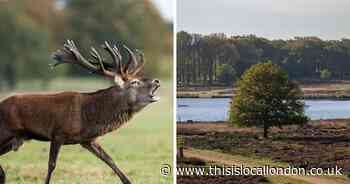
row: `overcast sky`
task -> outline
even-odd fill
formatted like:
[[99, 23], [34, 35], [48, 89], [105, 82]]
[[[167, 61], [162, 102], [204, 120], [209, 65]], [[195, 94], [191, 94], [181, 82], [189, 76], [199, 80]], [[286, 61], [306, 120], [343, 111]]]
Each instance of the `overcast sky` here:
[[174, 8], [173, 5], [174, 5], [173, 0], [152, 0], [158, 8], [160, 11], [160, 12], [165, 19], [171, 21], [173, 20], [173, 13], [174, 15], [173, 8]]
[[324, 39], [337, 39], [350, 37], [350, 0], [177, 0], [177, 29], [198, 33], [209, 33], [222, 32], [231, 35], [253, 34], [271, 39], [282, 38], [284, 39], [296, 36], [317, 36]]

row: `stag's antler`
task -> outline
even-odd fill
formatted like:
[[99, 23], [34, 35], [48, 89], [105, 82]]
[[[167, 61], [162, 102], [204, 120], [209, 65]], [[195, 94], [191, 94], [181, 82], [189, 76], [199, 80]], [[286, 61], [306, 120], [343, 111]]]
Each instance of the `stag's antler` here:
[[106, 40], [104, 43], [105, 44], [101, 46], [111, 55], [113, 60], [114, 66], [116, 68], [116, 72], [123, 76], [124, 75], [126, 75], [123, 72], [123, 67], [121, 62], [122, 58], [121, 53], [120, 55], [119, 49], [114, 44], [113, 49], [110, 45]]
[[55, 66], [66, 63], [71, 64], [76, 64], [80, 66], [93, 73], [99, 74], [111, 78], [120, 77], [124, 80], [131, 78], [139, 74], [142, 70], [144, 66], [144, 62], [143, 55], [140, 51], [136, 50], [140, 57], [140, 63], [136, 58], [135, 54], [128, 47], [124, 45], [124, 47], [128, 53], [129, 57], [129, 60], [125, 67], [123, 66], [122, 61], [122, 57], [116, 45], [115, 44], [112, 48], [106, 40], [104, 43], [103, 48], [112, 56], [113, 64], [108, 63], [104, 62], [104, 60], [95, 48], [91, 46], [90, 54], [97, 62], [92, 61], [84, 58], [72, 40], [67, 40], [67, 43], [64, 44], [63, 50], [59, 50], [53, 53], [52, 56], [57, 62], [51, 66], [55, 67]]
[[126, 67], [125, 66], [124, 72], [128, 75], [135, 76], [139, 74], [142, 70], [144, 66], [144, 60], [143, 53], [138, 50], [136, 50], [140, 57], [140, 62], [138, 62], [134, 53], [125, 45], [123, 47], [125, 48], [128, 53], [129, 57], [129, 60]]

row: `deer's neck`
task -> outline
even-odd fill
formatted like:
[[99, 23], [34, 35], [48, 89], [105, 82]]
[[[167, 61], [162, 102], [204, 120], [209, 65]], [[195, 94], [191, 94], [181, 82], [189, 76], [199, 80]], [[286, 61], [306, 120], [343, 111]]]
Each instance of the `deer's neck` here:
[[85, 103], [82, 108], [82, 116], [84, 124], [87, 126], [89, 137], [100, 136], [105, 134], [118, 128], [131, 119], [134, 113], [129, 106], [125, 97], [125, 96], [121, 90], [119, 91], [113, 87], [107, 89], [101, 90], [87, 95], [87, 99]]

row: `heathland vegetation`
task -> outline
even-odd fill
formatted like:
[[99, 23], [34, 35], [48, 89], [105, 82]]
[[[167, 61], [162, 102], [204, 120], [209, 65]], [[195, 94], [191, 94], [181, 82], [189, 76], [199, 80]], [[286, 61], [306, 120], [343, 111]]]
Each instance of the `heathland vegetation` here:
[[[223, 181], [233, 179], [239, 183], [247, 183], [256, 184], [260, 183], [283, 184], [318, 184], [322, 183], [337, 184], [350, 184], [350, 153], [349, 146], [350, 120], [338, 120], [320, 121], [316, 121], [311, 121], [303, 126], [288, 125], [282, 129], [276, 128], [270, 129], [271, 137], [268, 139], [261, 139], [261, 130], [256, 128], [237, 128], [231, 127], [226, 123], [197, 123], [193, 124], [185, 123], [178, 123], [177, 128], [177, 135], [182, 138], [184, 148], [184, 159], [178, 159], [179, 164], [203, 166], [214, 165], [220, 166], [225, 165], [229, 167], [233, 165], [238, 166], [261, 166], [268, 165], [274, 167], [285, 167], [289, 166], [301, 168], [308, 170], [312, 168], [321, 168], [326, 171], [329, 168], [342, 168], [343, 176], [268, 176], [264, 179], [257, 177], [237, 176], [225, 178], [226, 177], [208, 177], [213, 181]], [[179, 177], [178, 181], [183, 181], [183, 183], [191, 183], [187, 181], [191, 179], [193, 183], [204, 184], [205, 180], [203, 176], [192, 177], [184, 176]]]

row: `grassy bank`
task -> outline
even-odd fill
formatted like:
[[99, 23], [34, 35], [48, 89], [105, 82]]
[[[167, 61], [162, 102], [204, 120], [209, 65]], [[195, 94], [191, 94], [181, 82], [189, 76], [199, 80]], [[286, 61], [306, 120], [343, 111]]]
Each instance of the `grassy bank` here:
[[[308, 84], [300, 85], [304, 93], [304, 99], [345, 99], [350, 100], [350, 83], [348, 82], [329, 83], [321, 84]], [[181, 87], [177, 89], [177, 97], [180, 98], [229, 98], [234, 96], [234, 89], [227, 87]]]
[[[140, 113], [130, 122], [120, 129], [101, 138], [100, 141], [106, 150], [131, 179], [135, 184], [171, 183], [172, 177], [164, 177], [159, 174], [159, 169], [162, 164], [172, 164], [172, 82], [162, 81], [162, 86], [159, 93], [161, 98], [159, 102], [152, 104]], [[72, 146], [64, 146], [60, 153], [56, 169], [53, 175], [52, 182], [56, 184], [89, 184], [120, 183], [118, 179], [113, 174], [111, 169], [87, 151], [77, 145]], [[49, 146], [49, 143], [35, 141], [26, 142], [17, 152], [11, 152], [6, 155], [0, 157], [0, 162], [6, 171], [8, 184], [32, 184], [43, 183], [46, 176]], [[76, 79], [58, 79], [51, 82], [45, 91], [61, 91], [70, 90], [91, 91], [109, 86], [108, 82], [102, 80]], [[43, 91], [35, 81], [24, 81], [19, 84], [18, 88], [14, 91], [2, 93], [2, 96], [7, 96], [11, 93], [34, 91]]]

